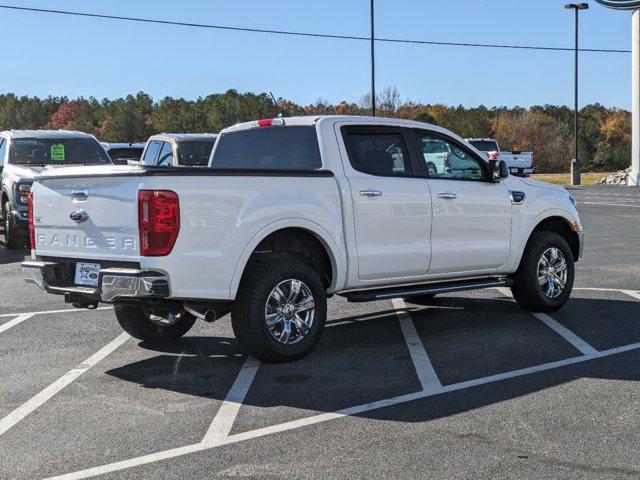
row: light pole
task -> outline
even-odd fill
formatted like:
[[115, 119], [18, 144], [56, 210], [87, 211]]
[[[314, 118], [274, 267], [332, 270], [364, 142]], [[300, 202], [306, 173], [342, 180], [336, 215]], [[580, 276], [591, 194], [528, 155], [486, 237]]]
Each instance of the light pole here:
[[375, 80], [375, 45], [374, 28], [375, 24], [374, 19], [374, 0], [370, 0], [370, 23], [371, 33], [370, 38], [371, 60], [371, 108], [372, 116], [376, 117], [376, 103]]
[[565, 9], [573, 9], [575, 12], [575, 67], [574, 90], [574, 157], [571, 164], [571, 169], [572, 185], [581, 185], [581, 164], [578, 153], [579, 143], [579, 99], [578, 101], [579, 86], [579, 11], [589, 9], [588, 3], [580, 3], [578, 4], [566, 4]]

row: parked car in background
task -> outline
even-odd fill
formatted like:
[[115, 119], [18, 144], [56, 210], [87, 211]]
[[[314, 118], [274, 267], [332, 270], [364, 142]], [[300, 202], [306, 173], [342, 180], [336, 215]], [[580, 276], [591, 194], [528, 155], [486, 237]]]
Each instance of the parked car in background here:
[[[487, 160], [455, 134], [439, 127], [407, 120], [349, 116], [310, 116], [268, 119], [235, 125], [222, 131], [212, 153], [209, 168], [120, 167], [58, 170], [39, 175], [33, 189], [29, 212], [36, 219], [31, 237], [33, 259], [22, 264], [25, 279], [79, 307], [93, 308], [100, 302], [115, 303], [115, 316], [125, 331], [144, 341], [174, 341], [190, 330], [197, 318], [210, 322], [230, 312], [233, 332], [249, 354], [266, 361], [281, 362], [300, 358], [311, 350], [322, 334], [327, 314], [327, 297], [335, 293], [357, 302], [409, 297], [428, 302], [435, 294], [483, 288], [510, 287], [519, 306], [535, 312], [551, 312], [563, 306], [569, 298], [574, 280], [574, 263], [582, 254], [583, 234], [575, 202], [563, 187], [509, 175], [503, 161]], [[451, 154], [451, 171], [435, 172], [428, 170], [423, 146], [433, 140], [446, 143]], [[76, 192], [89, 192], [75, 202]]]
[[43, 172], [46, 168], [51, 169], [63, 166], [78, 165], [112, 165], [112, 161], [104, 149], [93, 136], [82, 132], [53, 130], [13, 130], [0, 132], [0, 172], [2, 176], [1, 191], [1, 218], [4, 228], [5, 248], [15, 248], [24, 247], [28, 239], [29, 225], [27, 210], [28, 198], [34, 176]]
[[487, 159], [492, 160], [504, 160], [511, 174], [519, 176], [527, 176], [534, 173], [535, 165], [535, 156], [533, 152], [507, 151], [501, 151], [497, 141], [490, 138], [470, 138], [465, 140], [482, 153], [486, 155]]
[[152, 136], [147, 141], [141, 162], [142, 164], [152, 166], [185, 166], [189, 167], [198, 166], [203, 167], [208, 165], [210, 155], [218, 135], [212, 134], [168, 134], [164, 133]]
[[118, 165], [139, 164], [145, 147], [145, 142], [135, 143], [115, 143], [101, 142], [101, 144], [105, 149], [114, 163]]

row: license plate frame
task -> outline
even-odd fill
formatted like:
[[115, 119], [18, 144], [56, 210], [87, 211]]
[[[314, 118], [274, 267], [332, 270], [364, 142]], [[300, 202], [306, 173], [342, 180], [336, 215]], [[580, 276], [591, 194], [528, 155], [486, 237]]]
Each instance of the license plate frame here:
[[100, 268], [102, 266], [98, 263], [84, 262], [77, 262], [75, 266], [75, 270], [74, 283], [77, 285], [84, 286], [97, 287], [98, 285]]

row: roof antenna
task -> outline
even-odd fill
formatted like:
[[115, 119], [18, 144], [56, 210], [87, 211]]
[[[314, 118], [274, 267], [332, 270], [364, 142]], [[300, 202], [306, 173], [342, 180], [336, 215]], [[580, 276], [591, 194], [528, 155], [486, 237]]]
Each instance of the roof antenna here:
[[279, 108], [278, 103], [275, 97], [272, 92], [268, 92], [271, 97], [273, 101], [274, 105], [278, 111], [278, 117], [282, 119], [283, 115]]

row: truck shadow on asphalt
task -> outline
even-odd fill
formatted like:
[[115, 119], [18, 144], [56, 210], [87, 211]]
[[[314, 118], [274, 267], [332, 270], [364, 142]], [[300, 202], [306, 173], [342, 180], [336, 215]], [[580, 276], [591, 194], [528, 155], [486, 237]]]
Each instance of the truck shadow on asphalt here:
[[27, 257], [29, 256], [30, 252], [28, 249], [7, 250], [4, 241], [0, 240], [0, 265], [21, 262]]
[[[394, 309], [378, 312], [330, 320], [320, 342], [309, 356], [297, 362], [286, 364], [261, 364], [243, 405], [270, 409], [277, 412], [289, 409], [305, 410], [309, 414], [329, 412], [422, 390]], [[580, 352], [536, 318], [505, 299], [459, 298], [443, 298], [435, 301], [430, 307], [408, 304], [408, 310], [440, 381], [444, 386], [580, 356]], [[583, 379], [640, 380], [640, 349], [615, 355], [432, 396], [395, 407], [372, 411], [358, 416], [410, 422], [421, 422], [483, 407]], [[234, 339], [223, 337], [186, 337], [171, 345], [139, 344], [143, 348], [158, 352], [157, 356], [110, 370], [109, 375], [146, 387], [223, 400], [231, 385], [229, 368], [236, 374], [244, 361], [242, 349]], [[631, 300], [575, 298], [562, 311], [552, 315], [556, 320], [596, 348], [602, 350], [640, 342], [640, 302]]]

